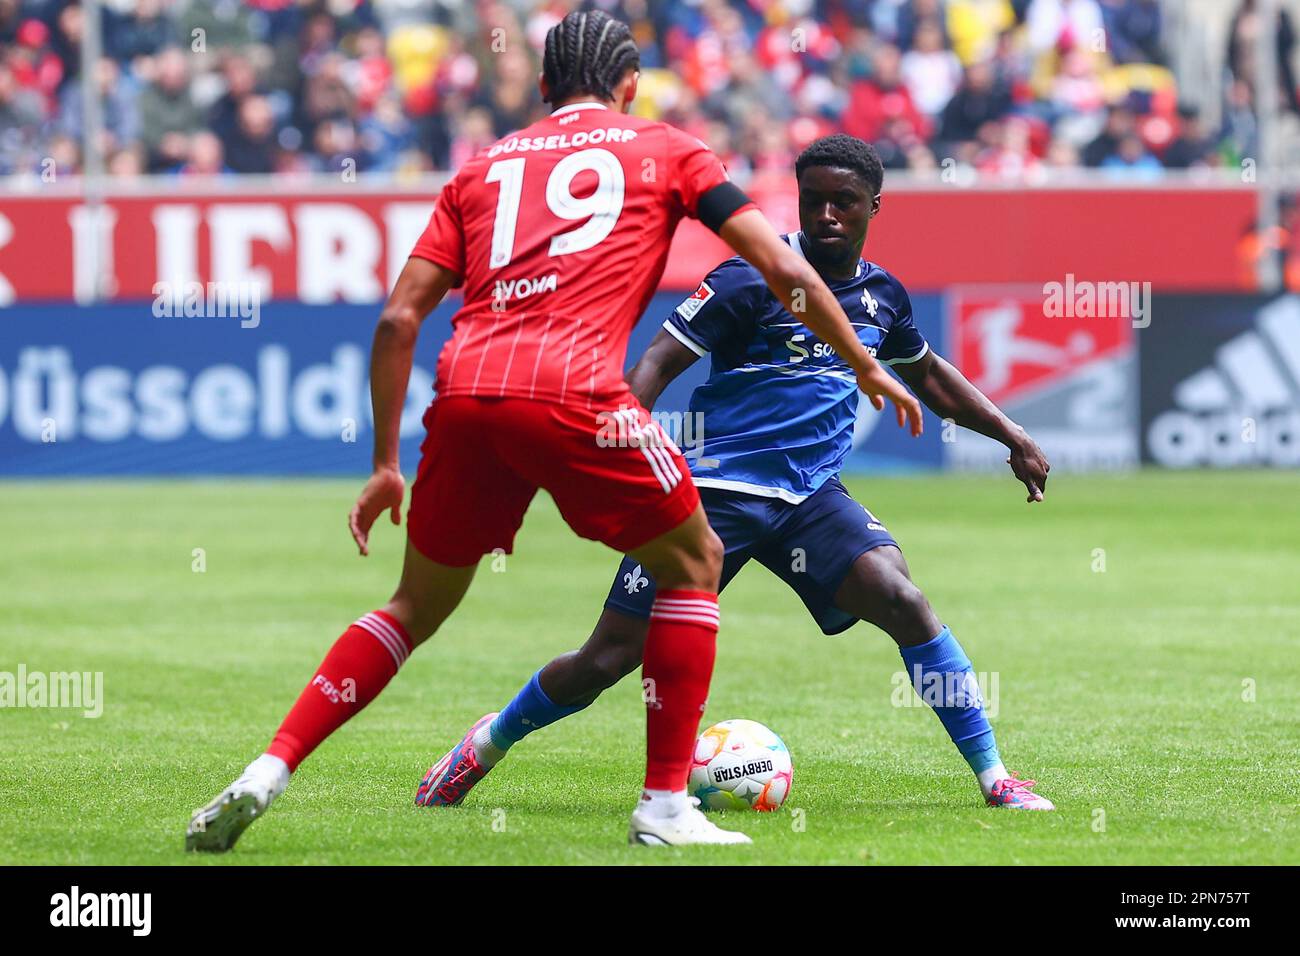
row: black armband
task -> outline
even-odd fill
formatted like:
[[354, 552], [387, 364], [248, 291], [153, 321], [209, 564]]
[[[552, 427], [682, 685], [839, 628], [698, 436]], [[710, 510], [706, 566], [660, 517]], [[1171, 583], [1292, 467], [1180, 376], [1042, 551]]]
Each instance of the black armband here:
[[700, 196], [697, 205], [697, 218], [714, 233], [718, 233], [723, 224], [738, 210], [751, 202], [748, 196], [730, 181], [725, 181], [711, 188]]

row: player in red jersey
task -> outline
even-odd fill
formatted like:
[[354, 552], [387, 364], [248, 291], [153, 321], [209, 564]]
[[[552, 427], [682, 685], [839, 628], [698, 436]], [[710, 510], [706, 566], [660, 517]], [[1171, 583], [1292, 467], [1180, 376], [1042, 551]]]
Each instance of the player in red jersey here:
[[572, 13], [548, 33], [540, 84], [553, 114], [478, 154], [447, 184], [381, 315], [372, 348], [371, 385], [375, 424], [374, 471], [350, 516], [351, 531], [364, 556], [372, 523], [386, 510], [397, 525], [406, 487], [398, 465], [399, 423], [420, 324], [451, 288], [464, 285], [464, 301], [438, 363], [436, 397], [423, 419], [428, 432], [410, 503], [404, 568], [396, 592], [383, 608], [364, 615], [336, 641], [264, 754], [190, 821], [187, 848], [225, 851], [286, 786], [290, 774], [318, 744], [379, 694], [412, 650], [435, 632], [463, 598], [482, 554], [512, 549], [514, 535], [537, 488], [546, 488], [574, 532], [634, 556], [660, 585], [645, 645], [643, 676], [657, 689], [647, 710], [647, 772], [629, 834], [633, 842], [665, 844], [749, 842], [743, 834], [720, 830], [688, 802], [685, 791], [687, 768], [714, 661], [721, 544], [708, 525], [682, 455], [632, 395], [623, 377], [627, 337], [657, 286], [675, 227], [684, 215], [699, 218], [759, 270], [780, 300], [845, 359], [878, 409], [886, 396], [898, 406], [898, 420], [920, 434], [920, 404], [867, 354], [836, 300], [813, 269], [766, 223], [703, 143], [669, 126], [626, 115], [637, 86], [639, 56], [627, 26], [600, 12]]

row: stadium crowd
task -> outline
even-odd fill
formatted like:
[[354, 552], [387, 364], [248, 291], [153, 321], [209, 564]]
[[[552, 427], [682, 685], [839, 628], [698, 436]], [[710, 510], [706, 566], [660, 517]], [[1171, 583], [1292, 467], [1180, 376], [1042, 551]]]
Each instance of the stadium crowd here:
[[[594, 4], [631, 23], [643, 55], [638, 113], [671, 121], [708, 142], [740, 177], [773, 169], [787, 175], [797, 152], [814, 137], [839, 129], [875, 142], [887, 167], [1014, 179], [1053, 167], [1098, 167], [1120, 177], [1157, 178], [1167, 166], [1234, 165], [1255, 148], [1252, 94], [1254, 0], [1234, 0], [1221, 120], [1211, 125], [1181, 101], [1162, 43], [1162, 4], [1153, 0], [599, 0]], [[476, 150], [544, 111], [535, 85], [544, 33], [577, 3], [559, 0], [102, 0], [103, 52], [93, 77], [101, 93], [104, 155], [110, 175], [410, 171], [454, 169]], [[0, 0], [0, 174], [48, 175], [80, 170], [83, 104], [79, 80], [83, 9], [72, 0]], [[1294, 30], [1285, 15], [1276, 27], [1283, 58], [1283, 108], [1300, 115], [1290, 61]]]

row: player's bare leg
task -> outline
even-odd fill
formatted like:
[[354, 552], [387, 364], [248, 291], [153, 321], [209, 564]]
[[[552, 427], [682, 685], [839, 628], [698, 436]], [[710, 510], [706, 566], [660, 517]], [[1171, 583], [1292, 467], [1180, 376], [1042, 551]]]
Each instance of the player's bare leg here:
[[1055, 809], [1050, 801], [1032, 791], [1034, 780], [1021, 780], [1004, 768], [992, 730], [984, 712], [984, 701], [971, 662], [949, 629], [941, 624], [921, 590], [912, 582], [905, 559], [898, 548], [884, 545], [860, 555], [834, 597], [837, 607], [884, 630], [898, 645], [917, 694], [930, 705], [977, 778], [986, 802], [991, 806], [1041, 810]]
[[435, 562], [425, 557], [407, 541], [402, 574], [397, 590], [382, 610], [398, 620], [411, 638], [414, 646], [424, 643], [456, 609], [467, 592], [477, 570], [477, 563], [461, 567], [453, 567]]
[[401, 580], [392, 598], [381, 609], [362, 616], [338, 638], [291, 710], [268, 749], [209, 804], [195, 812], [187, 830], [186, 849], [222, 852], [230, 849], [246, 828], [264, 813], [285, 788], [293, 771], [320, 743], [373, 700], [389, 682], [413, 649], [431, 636], [460, 603], [473, 578], [477, 566], [451, 567], [426, 559], [408, 541]]
[[643, 661], [648, 621], [611, 608], [604, 608], [591, 635], [581, 647], [557, 657], [539, 671], [540, 686], [556, 704], [567, 707], [585, 707], [594, 702], [600, 694], [634, 671]]

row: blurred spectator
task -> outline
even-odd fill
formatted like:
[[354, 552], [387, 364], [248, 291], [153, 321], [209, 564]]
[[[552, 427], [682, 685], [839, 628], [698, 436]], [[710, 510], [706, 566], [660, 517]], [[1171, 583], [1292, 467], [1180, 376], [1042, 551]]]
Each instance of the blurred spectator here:
[[1101, 10], [1096, 0], [1032, 0], [1027, 9], [1026, 20], [1029, 47], [1037, 54], [1053, 51], [1064, 52], [1077, 48], [1095, 50], [1104, 45], [1105, 31]]
[[1079, 167], [1081, 163], [1079, 153], [1075, 146], [1067, 140], [1059, 138], [1051, 141], [1044, 159], [1044, 165], [1057, 169], [1066, 170]]
[[168, 47], [156, 57], [156, 75], [139, 99], [141, 134], [148, 158], [150, 171], [169, 168], [183, 161], [188, 154], [188, 138], [201, 124], [201, 114], [192, 97], [187, 55], [176, 47]]
[[66, 63], [52, 48], [53, 37], [48, 27], [41, 20], [30, 19], [21, 23], [16, 32], [16, 42], [9, 52], [7, 62], [17, 86], [37, 92], [43, 100], [42, 113], [50, 111], [57, 99], [58, 91], [66, 78]]
[[930, 118], [937, 116], [949, 102], [962, 78], [961, 64], [956, 54], [945, 48], [943, 33], [936, 19], [926, 19], [916, 26], [914, 47], [904, 54], [901, 61], [901, 74], [917, 107]]
[[1106, 106], [1102, 84], [1095, 70], [1093, 56], [1081, 49], [1074, 49], [1062, 56], [1061, 67], [1051, 84], [1051, 99], [1056, 108], [1084, 116], [1098, 113]]
[[20, 5], [20, 0], [0, 0], [0, 44], [12, 44], [21, 19], [22, 11]]
[[732, 59], [730, 75], [726, 83], [704, 99], [704, 103], [710, 112], [737, 127], [745, 117], [755, 112], [765, 113], [777, 121], [789, 119], [794, 104], [772, 75], [762, 69], [752, 55], [742, 52]]
[[1101, 168], [1111, 175], [1117, 178], [1149, 180], [1159, 178], [1161, 167], [1159, 161], [1147, 150], [1140, 137], [1135, 133], [1130, 133], [1121, 137], [1114, 152], [1107, 156], [1100, 164]]
[[754, 172], [757, 174], [768, 173], [778, 176], [787, 174], [794, 164], [795, 154], [784, 129], [776, 124], [767, 123], [758, 127], [753, 147], [751, 151]]
[[495, 77], [475, 100], [477, 104], [486, 107], [492, 116], [494, 128], [498, 137], [527, 125], [536, 109], [540, 107], [536, 86], [537, 72], [524, 50], [520, 46], [507, 47], [506, 51], [493, 58]]
[[1115, 62], [1124, 63], [1144, 62], [1163, 64], [1165, 59], [1160, 40], [1162, 25], [1162, 15], [1159, 0], [1101, 0], [1101, 11], [1109, 42], [1109, 50]]
[[120, 149], [110, 155], [107, 160], [106, 167], [108, 174], [112, 177], [126, 179], [137, 177], [145, 173], [145, 163], [142, 148], [137, 144], [126, 148]]
[[37, 166], [35, 153], [38, 147], [38, 132], [44, 116], [44, 110], [41, 95], [35, 90], [21, 86], [10, 67], [0, 62], [0, 173], [31, 172]]
[[383, 36], [377, 28], [367, 27], [356, 34], [353, 59], [344, 62], [343, 75], [356, 100], [358, 109], [364, 113], [373, 110], [392, 82], [393, 70], [386, 56]]
[[944, 13], [942, 0], [911, 0], [899, 8], [897, 23], [897, 32], [893, 42], [902, 50], [918, 49], [921, 45], [920, 33], [924, 29], [939, 28], [938, 46], [941, 50], [947, 45], [947, 38], [944, 32]]
[[907, 168], [916, 173], [935, 173], [939, 168], [936, 158], [929, 148], [923, 144], [917, 143], [908, 149], [906, 154]]
[[213, 176], [232, 171], [224, 162], [224, 150], [221, 140], [212, 132], [202, 131], [192, 137], [189, 144], [190, 148], [187, 160], [174, 171], [183, 176]]
[[986, 60], [993, 55], [1000, 36], [1015, 25], [1016, 17], [1010, 0], [949, 0], [947, 8], [947, 26], [953, 49], [964, 65]]
[[254, 66], [246, 56], [231, 51], [222, 57], [220, 75], [223, 91], [208, 109], [207, 125], [226, 145], [233, 141], [239, 127], [239, 111], [242, 104], [248, 97], [258, 91], [257, 76]]
[[985, 123], [1002, 118], [1011, 108], [1011, 98], [1007, 90], [996, 85], [992, 67], [986, 63], [976, 63], [967, 68], [962, 86], [947, 105], [942, 116], [942, 139], [949, 141], [974, 140], [978, 131]]
[[976, 157], [976, 169], [989, 178], [1016, 181], [1031, 175], [1040, 163], [1031, 150], [1031, 133], [1029, 124], [1025, 119], [1011, 118], [1003, 121], [986, 124], [981, 131], [981, 139], [987, 145]]
[[[413, 133], [411, 124], [401, 109], [401, 104], [396, 96], [388, 95], [377, 101], [369, 115], [363, 119], [360, 131], [361, 146], [365, 159], [365, 171], [393, 171], [399, 169], [403, 157], [413, 144]], [[484, 124], [489, 137], [478, 143], [474, 151], [492, 144], [490, 119], [485, 117]]]
[[1212, 164], [1215, 147], [1215, 142], [1196, 107], [1189, 105], [1184, 105], [1179, 108], [1180, 131], [1176, 137], [1165, 150], [1162, 159], [1165, 166], [1169, 168], [1184, 169]]
[[356, 130], [350, 119], [345, 116], [336, 116], [315, 126], [312, 142], [312, 150], [306, 159], [313, 171], [354, 175], [363, 169]]
[[117, 13], [110, 7], [105, 7], [104, 51], [110, 56], [123, 63], [129, 62], [137, 57], [154, 55], [167, 46], [179, 41], [174, 23], [164, 15], [161, 0], [136, 0], [133, 12], [125, 16]]
[[1242, 0], [1231, 23], [1227, 56], [1228, 67], [1234, 79], [1245, 82], [1253, 89], [1255, 80], [1257, 39], [1261, 30], [1270, 30], [1274, 33], [1277, 59], [1277, 75], [1280, 97], [1286, 108], [1300, 116], [1300, 102], [1292, 60], [1296, 39], [1294, 24], [1287, 10], [1279, 4], [1276, 20], [1272, 27], [1262, 22], [1257, 9], [1256, 0]]
[[1013, 30], [1007, 30], [997, 36], [992, 57], [990, 61], [997, 84], [1011, 94], [1019, 102], [1033, 97], [1029, 81], [1032, 70], [1032, 63], [1026, 54], [1019, 34]]
[[1132, 110], [1125, 104], [1116, 104], [1109, 108], [1102, 131], [1082, 150], [1082, 158], [1086, 166], [1098, 167], [1118, 151], [1120, 142], [1136, 131], [1136, 118]]
[[254, 41], [250, 23], [257, 7], [272, 5], [291, 8], [309, 6], [299, 0], [189, 0], [166, 0], [165, 13], [176, 23], [176, 41], [195, 53], [212, 52], [233, 47], [243, 48]]
[[47, 175], [52, 172], [55, 179], [74, 174], [80, 163], [80, 148], [76, 140], [69, 136], [60, 133], [54, 135], [48, 143], [48, 155], [41, 158], [42, 174]]
[[[577, 3], [600, 7], [628, 21], [643, 53], [638, 115], [667, 120], [710, 143], [738, 176], [782, 170], [811, 138], [841, 129], [875, 142], [888, 168], [1008, 177], [1084, 163], [1131, 175], [1148, 173], [1153, 155], [1128, 141], [1139, 133], [1171, 166], [1253, 155], [1257, 135], [1250, 94], [1258, 19], [1252, 0], [1238, 0], [1228, 53], [1235, 84], [1226, 93], [1222, 129], [1211, 134], [1198, 117], [1173, 118], [1179, 92], [1163, 62], [1161, 0], [473, 0], [104, 0], [104, 61], [95, 69], [104, 115], [103, 149], [111, 175], [128, 177], [134, 169], [188, 175], [444, 170], [456, 167], [490, 142], [546, 114], [535, 85], [546, 31]], [[77, 0], [0, 0], [0, 174], [38, 172], [45, 159], [76, 168], [83, 125], [79, 59], [83, 12]], [[1279, 52], [1288, 57], [1295, 43], [1291, 21], [1284, 14], [1276, 24]], [[1284, 59], [1282, 82], [1292, 109], [1298, 109], [1290, 66]]]
[[478, 151], [491, 145], [496, 139], [491, 113], [480, 106], [467, 111], [457, 135], [453, 139], [451, 149], [451, 165], [456, 168], [474, 156]]
[[[96, 79], [101, 101], [101, 117], [106, 138], [102, 146], [105, 156], [135, 141], [140, 137], [140, 122], [135, 84], [123, 76], [115, 60], [104, 58], [99, 61], [96, 71]], [[74, 138], [80, 135], [83, 127], [83, 99], [80, 84], [66, 84], [60, 99], [59, 125], [63, 132]]]
[[1225, 163], [1236, 166], [1244, 160], [1258, 156], [1258, 122], [1255, 114], [1253, 93], [1249, 85], [1243, 80], [1236, 80], [1229, 85], [1223, 115], [1223, 123], [1219, 137]]
[[274, 115], [266, 97], [256, 94], [246, 96], [241, 100], [237, 111], [235, 128], [225, 141], [226, 164], [235, 172], [262, 174], [273, 172], [275, 164], [276, 132]]
[[894, 137], [905, 131], [912, 137], [924, 139], [928, 131], [926, 120], [918, 109], [900, 75], [901, 57], [897, 48], [887, 43], [878, 47], [872, 66], [873, 72], [872, 78], [855, 83], [851, 92], [849, 106], [843, 119], [844, 131], [865, 140], [876, 141], [881, 139], [887, 125], [893, 126]]
[[310, 141], [315, 139], [317, 126], [323, 123], [351, 119], [355, 110], [355, 99], [343, 77], [343, 57], [337, 53], [329, 52], [312, 58], [312, 72], [306, 78], [297, 112], [293, 119], [304, 139]]
[[64, 83], [80, 76], [80, 50], [82, 38], [83, 14], [80, 5], [66, 4], [59, 11], [50, 38], [50, 48], [62, 65], [61, 75]]

